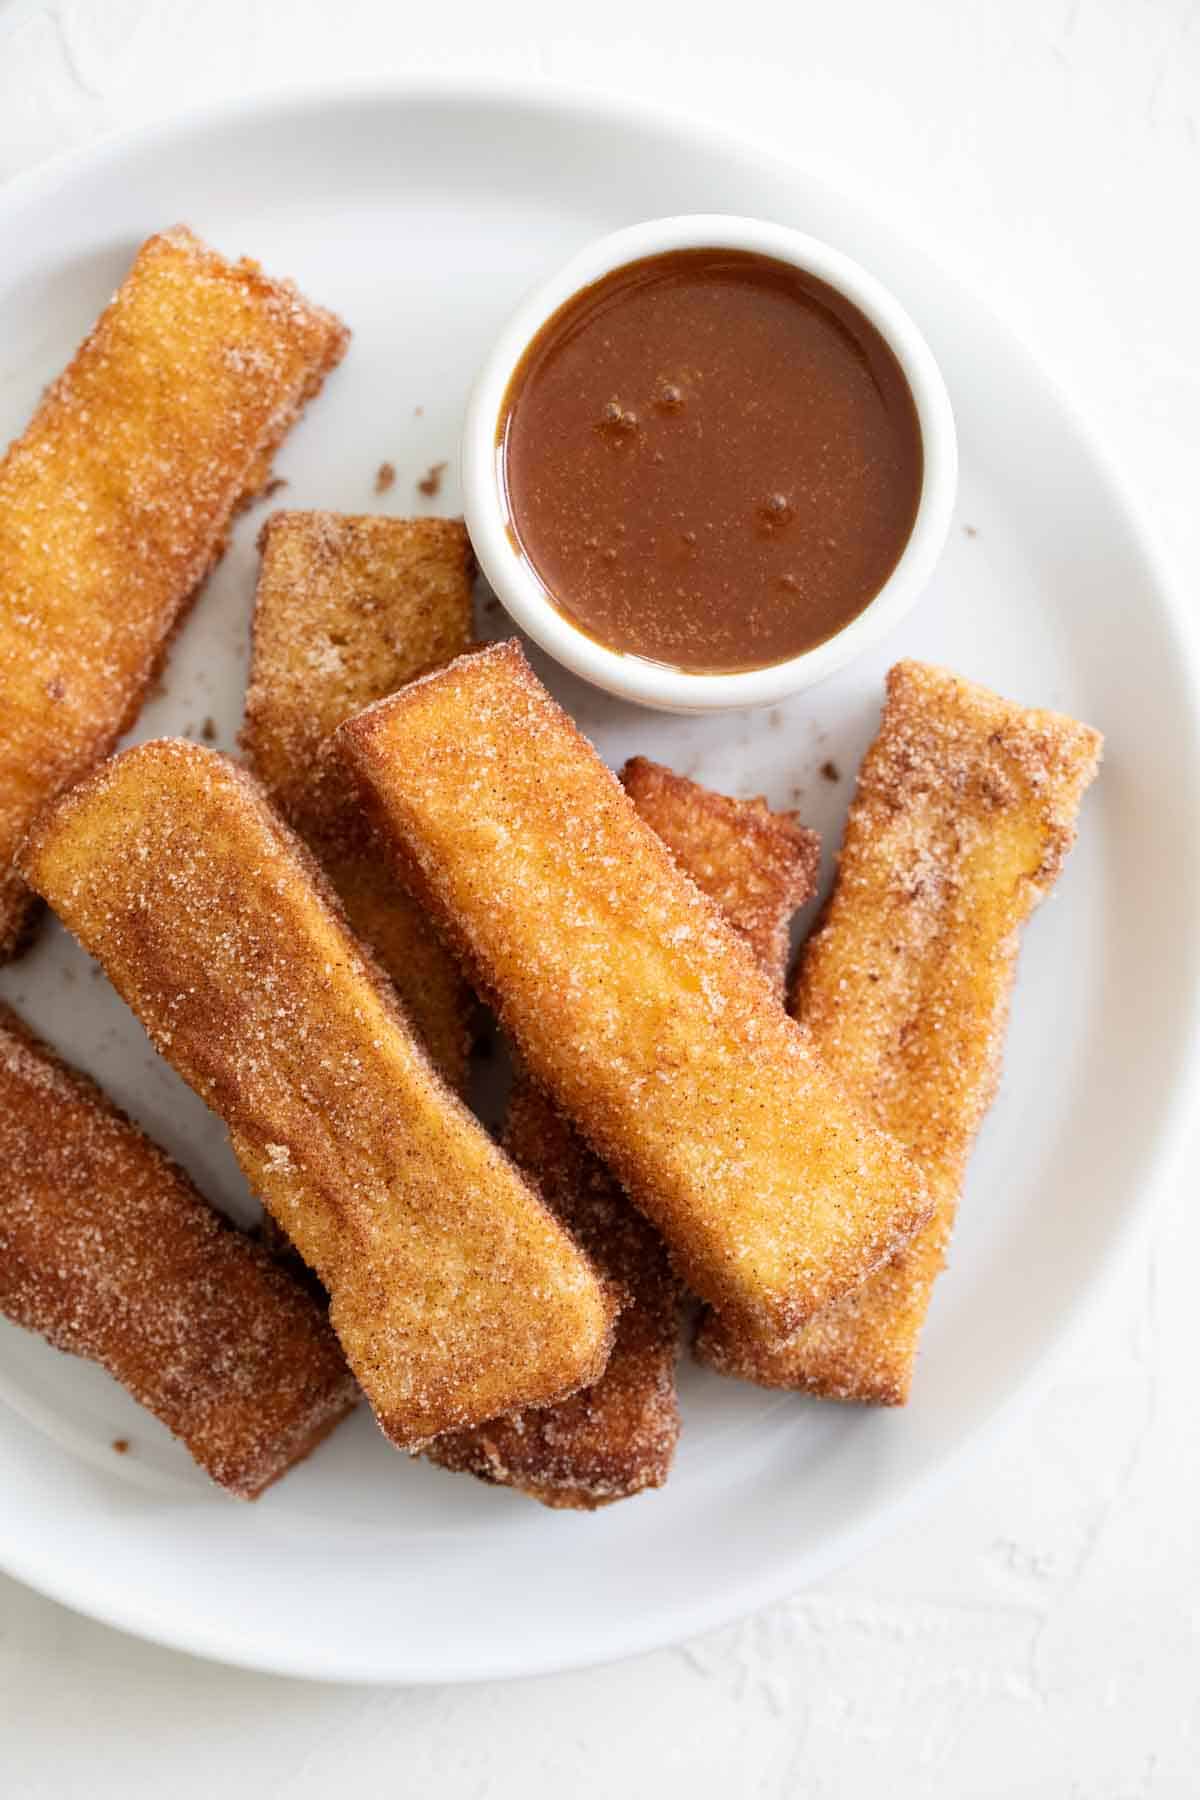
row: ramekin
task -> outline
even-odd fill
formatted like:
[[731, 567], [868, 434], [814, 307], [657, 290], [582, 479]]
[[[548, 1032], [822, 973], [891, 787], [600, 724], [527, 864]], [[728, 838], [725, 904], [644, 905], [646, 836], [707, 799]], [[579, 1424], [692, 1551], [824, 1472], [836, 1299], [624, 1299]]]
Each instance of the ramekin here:
[[[466, 525], [483, 572], [512, 619], [542, 649], [575, 675], [618, 697], [660, 710], [701, 713], [774, 705], [830, 676], [885, 637], [911, 609], [928, 583], [949, 531], [957, 484], [957, 443], [951, 403], [933, 354], [914, 322], [885, 286], [853, 260], [822, 242], [781, 224], [733, 216], [699, 214], [651, 220], [605, 236], [583, 249], [524, 300], [501, 331], [475, 382], [466, 411], [459, 454]], [[509, 382], [525, 351], [540, 329], [574, 294], [631, 261], [690, 247], [759, 252], [813, 275], [841, 292], [871, 321], [897, 357], [913, 395], [923, 445], [923, 482], [913, 529], [893, 572], [864, 610], [823, 643], [797, 656], [758, 669], [728, 673], [693, 673], [602, 646], [558, 609], [510, 534], [497, 429]]]

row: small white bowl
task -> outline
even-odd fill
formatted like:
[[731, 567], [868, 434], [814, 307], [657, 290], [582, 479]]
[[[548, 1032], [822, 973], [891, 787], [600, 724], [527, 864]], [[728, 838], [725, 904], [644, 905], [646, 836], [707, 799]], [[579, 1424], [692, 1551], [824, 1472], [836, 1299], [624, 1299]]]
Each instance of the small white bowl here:
[[[615, 695], [660, 710], [703, 713], [773, 704], [826, 678], [883, 638], [910, 610], [930, 578], [949, 530], [957, 482], [957, 445], [952, 410], [941, 374], [921, 333], [887, 288], [852, 260], [816, 239], [779, 224], [724, 215], [688, 215], [650, 221], [607, 235], [579, 253], [523, 302], [501, 333], [477, 379], [467, 406], [460, 451], [465, 520], [481, 568], [513, 620], [546, 652], [578, 676]], [[571, 296], [627, 263], [665, 252], [691, 248], [719, 248], [758, 253], [795, 266], [839, 290], [874, 324], [897, 358], [910, 386], [921, 432], [924, 464], [921, 495], [911, 535], [893, 572], [864, 610], [829, 639], [801, 655], [759, 669], [730, 673], [694, 673], [607, 648], [576, 627], [556, 606], [510, 534], [497, 429], [509, 382], [532, 338]]]

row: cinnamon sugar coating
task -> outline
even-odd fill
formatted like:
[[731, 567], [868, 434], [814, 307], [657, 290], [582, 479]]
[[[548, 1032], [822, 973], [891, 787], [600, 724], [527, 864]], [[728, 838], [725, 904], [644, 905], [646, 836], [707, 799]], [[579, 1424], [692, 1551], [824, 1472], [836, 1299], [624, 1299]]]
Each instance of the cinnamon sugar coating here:
[[548, 1402], [597, 1377], [609, 1352], [614, 1305], [581, 1253], [430, 1064], [382, 977], [354, 939], [318, 867], [249, 774], [217, 752], [180, 740], [159, 740], [130, 749], [104, 765], [42, 815], [22, 854], [25, 875], [104, 967], [163, 1055], [228, 1125], [234, 1149], [253, 1187], [330, 1293], [330, 1320], [385, 1433], [401, 1447], [523, 1405]]
[[891, 1262], [783, 1345], [712, 1314], [701, 1325], [696, 1352], [704, 1363], [768, 1386], [799, 1389], [830, 1398], [902, 1405], [909, 1396], [919, 1340], [934, 1282], [943, 1265], [970, 1150], [997, 1084], [1021, 925], [1055, 882], [1074, 839], [1079, 801], [1098, 768], [1102, 740], [1094, 730], [1062, 715], [1017, 706], [940, 668], [904, 661], [890, 671], [880, 730], [862, 765], [831, 901], [801, 960], [793, 1002], [830, 1066], [922, 1167], [937, 1201], [929, 1225]]
[[762, 965], [775, 979], [779, 996], [783, 997], [788, 957], [788, 933], [792, 914], [816, 892], [820, 855], [819, 837], [790, 812], [772, 812], [762, 797], [743, 801], [711, 791], [644, 757], [634, 757], [623, 766], [621, 781], [642, 818], [658, 833], [687, 874], [722, 911]]
[[[681, 1293], [661, 1239], [555, 1106], [526, 1076], [517, 1075], [504, 1134], [506, 1147], [623, 1299], [610, 1360], [598, 1382], [553, 1407], [521, 1413], [436, 1440], [425, 1454], [438, 1465], [519, 1489], [551, 1507], [593, 1509], [665, 1483], [680, 1432], [676, 1380]], [[782, 992], [787, 960], [787, 920], [814, 890], [819, 840], [787, 814], [771, 814], [762, 800], [733, 801], [641, 757], [626, 764], [621, 778], [634, 803], [699, 887], [722, 906], [729, 921], [760, 953]]]
[[821, 845], [817, 833], [803, 826], [793, 812], [771, 812], [762, 796], [741, 800], [718, 793], [645, 758], [636, 756], [625, 763], [619, 778], [639, 814], [668, 848], [681, 870], [718, 906], [728, 924], [752, 949], [761, 966], [782, 992], [788, 968], [788, 926], [794, 913], [816, 893]]
[[224, 548], [232, 515], [267, 482], [272, 456], [303, 406], [344, 353], [349, 334], [333, 315], [307, 303], [290, 283], [268, 280], [252, 262], [229, 263], [181, 227], [147, 240], [119, 290], [62, 376], [48, 389], [27, 429], [0, 463], [0, 962], [28, 940], [33, 899], [14, 865], [15, 854], [38, 809], [104, 757], [138, 713], [175, 627]]
[[100, 1364], [177, 1435], [210, 1478], [238, 1497], [252, 1499], [311, 1451], [355, 1404], [359, 1394], [321, 1307], [270, 1256], [208, 1205], [184, 1173], [82, 1074], [69, 1068], [0, 1003], [0, 1312], [58, 1348]]
[[252, 663], [241, 742], [272, 798], [324, 866], [357, 933], [375, 952], [441, 1072], [459, 1091], [465, 1086], [474, 1000], [461, 972], [422, 908], [394, 883], [339, 759], [320, 755], [323, 740], [348, 716], [466, 649], [471, 637], [473, 558], [461, 521], [344, 515], [328, 512], [280, 512], [269, 518], [259, 538], [262, 558], [255, 602]]
[[506, 1149], [622, 1299], [611, 1356], [598, 1381], [550, 1407], [524, 1410], [436, 1439], [424, 1453], [436, 1465], [520, 1489], [550, 1507], [590, 1510], [664, 1483], [680, 1431], [675, 1372], [679, 1344], [681, 1293], [659, 1236], [554, 1105], [527, 1077], [518, 1075], [510, 1100], [504, 1139]]
[[788, 1332], [851, 1287], [907, 1240], [930, 1213], [925, 1185], [896, 1145], [856, 1111], [820, 1062], [807, 1030], [787, 1017], [748, 948], [678, 866], [594, 751], [537, 680], [512, 641], [460, 659], [345, 723], [336, 735], [400, 861], [410, 868], [488, 995], [536, 1081], [547, 1089], [665, 1237], [678, 1271], [702, 1297], [777, 1334]]

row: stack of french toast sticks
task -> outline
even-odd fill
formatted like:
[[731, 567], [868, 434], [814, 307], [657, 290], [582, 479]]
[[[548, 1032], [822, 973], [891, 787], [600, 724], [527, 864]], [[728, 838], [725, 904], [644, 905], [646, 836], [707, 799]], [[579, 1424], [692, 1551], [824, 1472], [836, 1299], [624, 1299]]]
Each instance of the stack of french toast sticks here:
[[[250, 262], [230, 264], [180, 228], [150, 239], [90, 336], [0, 465], [0, 948], [18, 955], [44, 899], [99, 963], [161, 1053], [222, 1119], [271, 1230], [239, 1232], [96, 1086], [0, 1009], [0, 1311], [62, 1349], [98, 1361], [181, 1438], [202, 1469], [231, 1493], [252, 1498], [314, 1448], [364, 1395], [392, 1444], [559, 1507], [595, 1508], [665, 1482], [681, 1428], [674, 1376], [686, 1317], [695, 1317], [692, 1354], [722, 1374], [831, 1399], [903, 1404], [974, 1138], [995, 1087], [1021, 923], [1058, 877], [1101, 746], [1097, 733], [1067, 717], [1014, 705], [944, 670], [908, 661], [890, 671], [878, 734], [862, 764], [830, 899], [788, 983], [789, 918], [816, 889], [818, 841], [793, 815], [715, 793], [640, 757], [614, 776], [535, 676], [516, 641], [473, 648], [471, 550], [460, 522], [282, 511], [263, 528], [241, 762], [183, 738], [150, 741], [114, 755], [240, 508], [265, 487], [275, 449], [347, 347], [343, 325]], [[481, 1001], [498, 1014], [517, 1068], [500, 1145], [464, 1100]]]

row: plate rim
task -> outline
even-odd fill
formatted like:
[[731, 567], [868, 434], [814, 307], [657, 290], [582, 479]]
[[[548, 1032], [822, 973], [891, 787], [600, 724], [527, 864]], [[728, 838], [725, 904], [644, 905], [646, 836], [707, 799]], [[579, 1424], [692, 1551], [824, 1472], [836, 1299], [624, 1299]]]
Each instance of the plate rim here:
[[[782, 1559], [689, 1605], [629, 1617], [619, 1644], [516, 1659], [462, 1654], [457, 1673], [415, 1666], [409, 1656], [369, 1654], [360, 1667], [340, 1651], [331, 1663], [310, 1646], [292, 1655], [246, 1644], [232, 1619], [227, 1632], [154, 1618], [151, 1604], [126, 1597], [119, 1582], [63, 1577], [60, 1561], [21, 1551], [0, 1538], [0, 1569], [69, 1609], [164, 1647], [247, 1670], [329, 1682], [419, 1685], [519, 1678], [607, 1665], [729, 1624], [829, 1574], [911, 1519], [954, 1470], [960, 1471], [1034, 1402], [1114, 1284], [1119, 1266], [1146, 1230], [1184, 1152], [1193, 1124], [1192, 1102], [1200, 1083], [1200, 976], [1193, 974], [1178, 1058], [1179, 1072], [1156, 1138], [1146, 1152], [1146, 1173], [1099, 1252], [1090, 1284], [1058, 1318], [1033, 1369], [974, 1427], [945, 1449], [886, 1506], [803, 1553], [803, 1569]], [[105, 159], [148, 154], [158, 142], [298, 111], [366, 104], [401, 107], [408, 103], [503, 104], [556, 119], [585, 119], [618, 131], [623, 123], [707, 147], [790, 181], [810, 176], [826, 192], [860, 205], [852, 187], [748, 132], [714, 122], [697, 111], [555, 80], [440, 70], [350, 81], [305, 80], [201, 102], [175, 114], [116, 129], [58, 153], [0, 183], [0, 231], [21, 208], [44, 199]], [[1178, 657], [1178, 669], [1193, 733], [1200, 733], [1200, 626], [1184, 601], [1183, 584], [1147, 522], [1140, 492], [1126, 480], [1120, 461], [1076, 398], [1025, 335], [1002, 318], [985, 295], [906, 229], [906, 219], [894, 234], [915, 248], [941, 281], [963, 293], [1014, 345], [1046, 388], [1088, 457], [1153, 585]], [[0, 1419], [32, 1431], [2, 1404]]]

